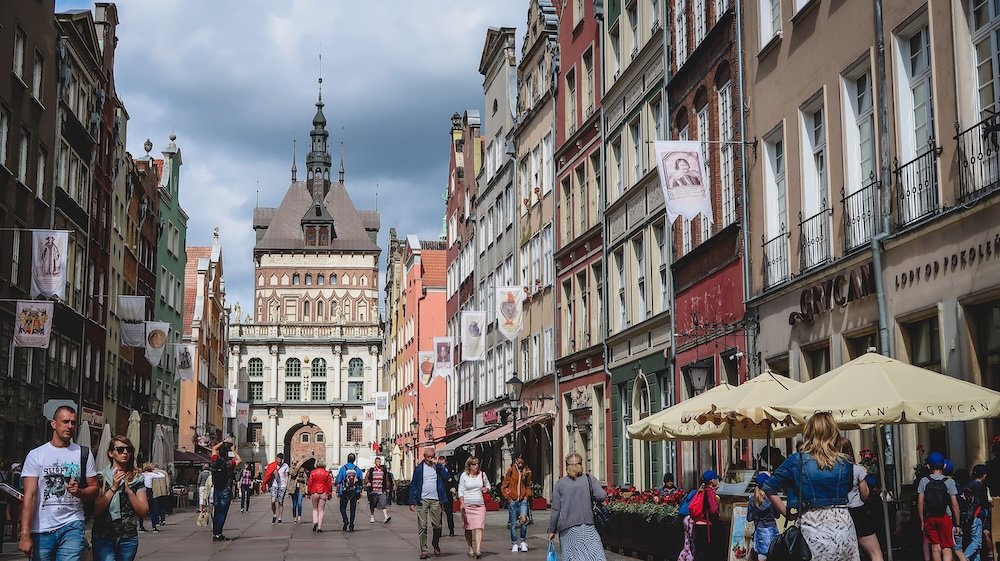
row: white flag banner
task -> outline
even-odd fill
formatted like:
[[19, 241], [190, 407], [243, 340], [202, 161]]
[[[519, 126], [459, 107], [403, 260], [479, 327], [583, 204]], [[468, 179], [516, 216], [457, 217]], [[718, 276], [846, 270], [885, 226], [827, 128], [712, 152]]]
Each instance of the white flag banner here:
[[453, 371], [453, 361], [454, 337], [436, 337], [433, 339], [434, 351], [434, 376], [447, 378], [451, 376]]
[[700, 141], [656, 141], [655, 148], [657, 165], [668, 221], [672, 223], [678, 216], [690, 220], [699, 214], [713, 222], [709, 179]]
[[34, 230], [32, 234], [32, 245], [33, 249], [32, 260], [30, 294], [33, 299], [40, 295], [47, 298], [55, 297], [65, 301], [67, 271], [68, 231]]
[[249, 403], [243, 402], [237, 402], [236, 411], [236, 417], [237, 425], [240, 426], [247, 427], [249, 419]]
[[16, 304], [16, 312], [13, 337], [14, 346], [21, 347], [48, 348], [50, 339], [53, 313], [53, 301], [32, 301], [18, 300]]
[[120, 318], [121, 343], [128, 346], [137, 347], [144, 346], [145, 334], [145, 306], [146, 300], [144, 296], [118, 296], [118, 303], [116, 315]]
[[377, 418], [375, 405], [363, 405], [363, 430], [370, 431], [374, 429]]
[[498, 329], [503, 336], [511, 341], [515, 341], [521, 329], [523, 321], [523, 314], [522, 303], [524, 299], [524, 287], [520, 286], [496, 287], [497, 319]]
[[175, 379], [187, 381], [193, 379], [194, 375], [194, 362], [193, 357], [195, 349], [194, 345], [184, 344], [177, 344], [173, 346], [175, 357], [176, 370]]
[[419, 378], [424, 387], [429, 387], [433, 381], [434, 377], [435, 362], [434, 361], [434, 352], [430, 351], [419, 351], [418, 354]]
[[163, 322], [151, 322], [145, 322], [146, 327], [145, 356], [149, 363], [154, 366], [159, 365], [162, 355], [167, 343], [169, 328], [169, 323]]
[[461, 313], [461, 357], [462, 361], [472, 361], [485, 360], [485, 335], [486, 313], [482, 311], [466, 311]]
[[236, 418], [238, 405], [238, 389], [225, 388], [223, 391], [223, 418]]
[[389, 392], [374, 392], [373, 396], [375, 403], [375, 415], [376, 420], [389, 420]]

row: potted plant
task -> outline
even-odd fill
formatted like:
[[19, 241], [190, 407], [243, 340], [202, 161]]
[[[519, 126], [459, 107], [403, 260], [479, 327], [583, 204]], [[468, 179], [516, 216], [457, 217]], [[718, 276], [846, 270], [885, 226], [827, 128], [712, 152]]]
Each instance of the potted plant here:
[[678, 515], [679, 504], [686, 493], [678, 490], [671, 493], [663, 493], [659, 488], [643, 491], [629, 487], [609, 487], [605, 505], [612, 514], [611, 523], [601, 528], [600, 532], [605, 546], [624, 554], [642, 558], [675, 559], [683, 546], [683, 528]]
[[491, 487], [491, 489], [484, 493], [484, 500], [486, 511], [499, 511], [501, 506], [499, 492], [495, 487]]
[[531, 491], [530, 508], [533, 510], [545, 510], [548, 506], [548, 501], [542, 494], [542, 485], [539, 483], [533, 483], [531, 486]]

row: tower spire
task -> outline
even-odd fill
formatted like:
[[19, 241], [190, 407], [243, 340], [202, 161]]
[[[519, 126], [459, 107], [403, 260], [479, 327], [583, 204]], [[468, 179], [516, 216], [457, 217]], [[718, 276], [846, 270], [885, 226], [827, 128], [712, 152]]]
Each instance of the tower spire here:
[[294, 182], [296, 181], [297, 168], [296, 163], [296, 140], [293, 139], [293, 149], [291, 171], [291, 181]]
[[345, 175], [344, 154], [344, 128], [342, 125], [341, 130], [340, 155], [339, 180], [341, 184], [344, 182]]
[[312, 122], [313, 128], [310, 134], [311, 140], [311, 148], [306, 158], [307, 178], [310, 182], [310, 192], [313, 188], [311, 185], [313, 180], [318, 180], [322, 182], [324, 195], [328, 189], [327, 185], [330, 180], [331, 162], [331, 156], [328, 150], [328, 141], [329, 133], [326, 129], [327, 120], [323, 112], [324, 104], [322, 98], [322, 75], [318, 80], [319, 90], [316, 104], [316, 112]]

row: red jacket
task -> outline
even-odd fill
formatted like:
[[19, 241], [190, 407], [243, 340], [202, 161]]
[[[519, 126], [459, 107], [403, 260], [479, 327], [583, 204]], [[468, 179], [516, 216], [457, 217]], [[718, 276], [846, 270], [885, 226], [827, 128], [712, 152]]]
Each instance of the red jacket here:
[[333, 482], [330, 472], [325, 468], [314, 468], [309, 475], [307, 485], [309, 494], [332, 494]]

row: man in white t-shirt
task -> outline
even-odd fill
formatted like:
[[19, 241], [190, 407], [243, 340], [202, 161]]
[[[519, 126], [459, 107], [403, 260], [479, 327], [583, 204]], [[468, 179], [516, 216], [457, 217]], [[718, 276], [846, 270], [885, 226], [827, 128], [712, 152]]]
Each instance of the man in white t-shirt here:
[[276, 455], [274, 475], [270, 485], [272, 515], [272, 523], [282, 523], [282, 518], [284, 507], [284, 502], [288, 486], [288, 478], [289, 468], [288, 464], [284, 462], [284, 456], [282, 452]]
[[[62, 406], [56, 410], [50, 423], [53, 430], [52, 440], [30, 451], [24, 463], [22, 474], [24, 497], [22, 506], [19, 548], [25, 555], [35, 561], [80, 561], [84, 546], [84, 501], [93, 501], [100, 492], [93, 454], [87, 451], [85, 459], [81, 447], [71, 442], [77, 426], [77, 413], [72, 407]], [[85, 462], [86, 467], [81, 466], [81, 461]]]

